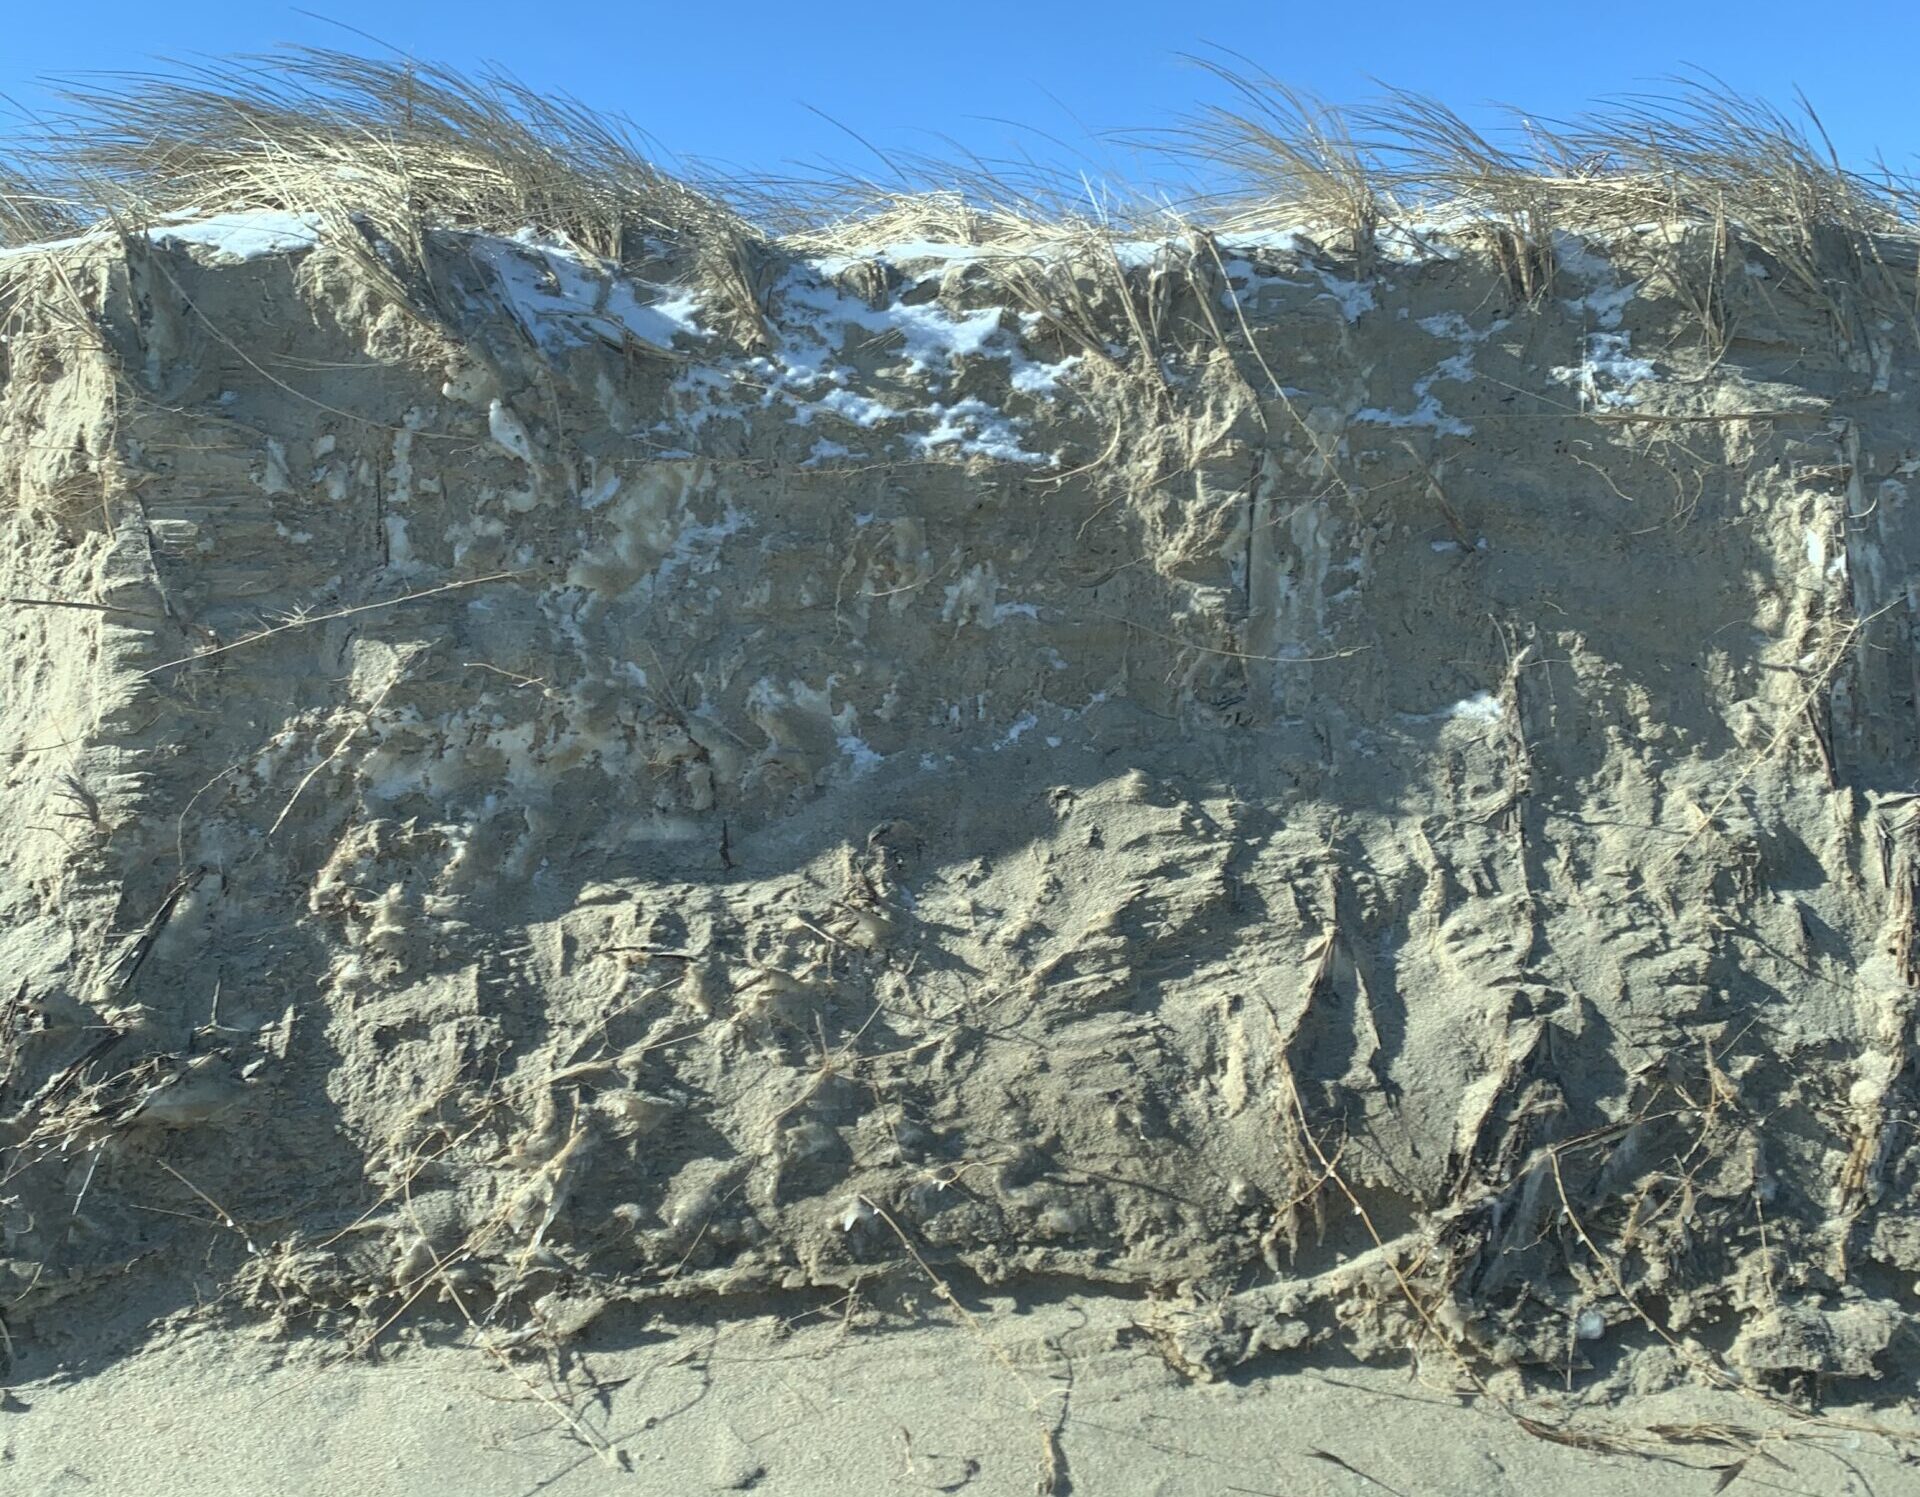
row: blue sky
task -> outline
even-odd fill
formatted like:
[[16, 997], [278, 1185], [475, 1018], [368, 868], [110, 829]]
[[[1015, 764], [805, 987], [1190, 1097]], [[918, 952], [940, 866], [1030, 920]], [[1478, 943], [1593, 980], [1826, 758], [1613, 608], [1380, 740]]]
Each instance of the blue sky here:
[[[1488, 101], [1514, 102], [1546, 118], [1575, 112], [1596, 96], [1645, 88], [1687, 64], [1709, 67], [1737, 88], [1788, 104], [1797, 85], [1811, 97], [1845, 158], [1862, 163], [1879, 151], [1898, 170], [1920, 172], [1913, 65], [1920, 52], [1920, 5], [1846, 0], [1807, 3], [1613, 0], [1596, 6], [1423, 3], [1214, 4], [976, 0], [934, 5], [801, 5], [750, 0], [599, 5], [577, 0], [497, 0], [412, 4], [311, 0], [339, 25], [272, 3], [196, 0], [87, 0], [86, 4], [13, 6], [0, 37], [0, 91], [30, 111], [49, 106], [45, 76], [150, 67], [154, 59], [264, 50], [281, 41], [370, 48], [341, 26], [361, 29], [404, 51], [466, 69], [497, 61], [525, 81], [625, 114], [668, 150], [763, 173], [821, 157], [867, 172], [876, 168], [864, 148], [809, 104], [886, 151], [941, 150], [938, 131], [989, 157], [1017, 151], [1061, 161], [1102, 128], [1162, 126], [1222, 90], [1179, 59], [1210, 44], [1234, 48], [1282, 79], [1344, 102], [1366, 99], [1372, 77], [1439, 97], [1471, 116]], [[1092, 154], [1109, 170], [1126, 170], [1122, 153], [1094, 144]]]

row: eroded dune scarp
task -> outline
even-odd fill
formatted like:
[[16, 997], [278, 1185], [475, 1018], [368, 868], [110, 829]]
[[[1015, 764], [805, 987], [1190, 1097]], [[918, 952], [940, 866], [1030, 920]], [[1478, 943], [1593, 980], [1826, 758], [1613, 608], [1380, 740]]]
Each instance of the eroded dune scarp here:
[[778, 239], [690, 210], [597, 244], [530, 208], [520, 223], [395, 218], [268, 193], [0, 255], [4, 827], [0, 827], [0, 1299], [12, 1337], [60, 1348], [128, 1303], [369, 1339], [401, 1315], [475, 1320], [503, 1340], [570, 1336], [608, 1305], [849, 1285], [893, 1271], [1111, 1286], [1178, 1365], [1204, 1374], [1314, 1343], [1573, 1368], [1593, 1343], [1652, 1333], [1678, 1376], [1873, 1376], [1914, 1315], [1915, 671], [1914, 330], [1874, 288], [1915, 272], [1910, 236], [1815, 237], [1823, 280], [1764, 238], [1695, 217], [1516, 230], [1485, 211], [1351, 232], [1261, 225], [1131, 236], [920, 215]]

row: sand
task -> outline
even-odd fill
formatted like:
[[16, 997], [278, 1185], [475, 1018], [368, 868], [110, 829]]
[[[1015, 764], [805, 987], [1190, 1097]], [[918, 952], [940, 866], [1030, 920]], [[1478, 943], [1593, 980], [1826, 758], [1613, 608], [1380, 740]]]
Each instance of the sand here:
[[1137, 1343], [1138, 1303], [1064, 1293], [1039, 1300], [993, 1295], [970, 1302], [984, 1336], [922, 1314], [827, 1306], [798, 1318], [724, 1314], [702, 1324], [608, 1330], [555, 1366], [536, 1359], [501, 1370], [466, 1348], [410, 1346], [375, 1361], [328, 1365], [248, 1337], [206, 1331], [61, 1382], [25, 1386], [0, 1432], [0, 1469], [17, 1492], [364, 1492], [370, 1497], [465, 1493], [895, 1492], [1224, 1494], [1359, 1497], [1367, 1493], [1712, 1493], [1723, 1478], [1761, 1490], [1865, 1494], [1913, 1490], [1912, 1444], [1845, 1427], [1848, 1418], [1914, 1433], [1912, 1416], [1834, 1405], [1822, 1430], [1758, 1409], [1749, 1398], [1678, 1389], [1621, 1401], [1536, 1393], [1522, 1407], [1587, 1446], [1544, 1440], [1504, 1414], [1393, 1369], [1315, 1362], [1210, 1385], [1185, 1382]]
[[[1551, 291], [1528, 296], [1471, 224], [1360, 268], [1315, 239], [1030, 249], [1016, 268], [936, 243], [771, 258], [753, 328], [671, 254], [617, 268], [540, 238], [429, 231], [432, 288], [409, 299], [323, 223], [272, 213], [8, 255], [0, 475], [18, 497], [0, 532], [4, 1036], [0, 1275], [17, 1403], [0, 1436], [27, 1489], [241, 1490], [276, 1448], [291, 1490], [543, 1490], [1395, 1491], [1708, 1490], [1731, 1469], [1799, 1491], [1899, 1490], [1920, 1248], [1912, 1191], [1916, 706], [1913, 349], [1868, 310], [1841, 324], [1749, 249], [1733, 340], [1706, 345], [1668, 237], [1561, 238]], [[1033, 284], [1079, 287], [1102, 338], [1031, 309]]]

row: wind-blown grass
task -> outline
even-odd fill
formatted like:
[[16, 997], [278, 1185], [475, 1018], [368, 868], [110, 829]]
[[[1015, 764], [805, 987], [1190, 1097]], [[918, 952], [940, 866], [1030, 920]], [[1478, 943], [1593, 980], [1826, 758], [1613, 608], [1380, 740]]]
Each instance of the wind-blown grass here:
[[79, 232], [80, 224], [70, 205], [25, 172], [0, 161], [0, 245], [33, 243], [62, 238]]
[[[1304, 223], [1368, 274], [1384, 230], [1481, 237], [1525, 301], [1551, 287], [1562, 232], [1607, 235], [1643, 225], [1710, 225], [1717, 250], [1671, 276], [1723, 343], [1729, 233], [1769, 255], [1789, 279], [1851, 329], [1861, 303], [1915, 312], [1918, 194], [1911, 183], [1850, 170], [1839, 161], [1809, 106], [1797, 116], [1745, 98], [1705, 74], [1678, 81], [1670, 94], [1628, 96], [1569, 123], [1548, 125], [1521, 117], [1497, 138], [1434, 99], [1392, 90], [1366, 108], [1341, 109], [1248, 66], [1196, 60], [1226, 97], [1153, 139], [1158, 158], [1194, 179], [1180, 190], [1119, 187], [1030, 160], [882, 156], [878, 177], [818, 172], [759, 180], [668, 171], [653, 160], [633, 127], [567, 97], [539, 93], [498, 72], [471, 78], [442, 67], [321, 49], [298, 49], [151, 74], [112, 75], [66, 92], [66, 113], [37, 123], [0, 164], [0, 244], [45, 241], [94, 225], [260, 206], [316, 214], [373, 275], [432, 291], [428, 237], [436, 231], [512, 232], [530, 227], [619, 265], [664, 258], [707, 286], [713, 305], [751, 340], [764, 325], [767, 256], [785, 253], [850, 253], [915, 239], [982, 247], [985, 270], [1021, 305], [1048, 315], [1099, 357], [1109, 341], [1092, 330], [1090, 303], [1112, 301], [1122, 336], [1142, 333], [1139, 287], [1097, 285], [1145, 279], [1143, 266], [1110, 264], [1114, 242], [1144, 234], [1168, 241]], [[1034, 260], [1039, 247], [1079, 269]]]
[[35, 204], [74, 203], [73, 217], [136, 224], [171, 215], [263, 207], [315, 215], [381, 279], [432, 283], [426, 236], [436, 229], [510, 233], [530, 226], [619, 265], [660, 256], [698, 261], [721, 296], [751, 297], [751, 276], [743, 268], [755, 230], [717, 194], [656, 166], [627, 125], [567, 97], [543, 95], [498, 72], [470, 78], [433, 65], [303, 48], [158, 73], [113, 75], [65, 90], [66, 113], [40, 122], [13, 148], [12, 176], [38, 186], [25, 193], [0, 180], [0, 234], [16, 242], [46, 237]]
[[161, 212], [240, 205], [317, 212], [347, 204], [394, 238], [416, 223], [481, 229], [536, 224], [616, 262], [640, 250], [644, 239], [738, 228], [737, 217], [713, 196], [652, 164], [626, 126], [571, 99], [540, 94], [497, 72], [470, 79], [442, 67], [305, 48], [151, 75], [110, 75], [100, 83], [66, 90], [68, 113], [40, 127], [19, 154], [47, 180], [67, 183], [75, 200], [94, 199], [104, 211]]
[[1840, 161], [1811, 106], [1802, 99], [1799, 117], [1739, 94], [1708, 74], [1676, 79], [1670, 93], [1627, 96], [1563, 125], [1539, 122], [1511, 109], [1514, 142], [1502, 145], [1439, 101], [1394, 89], [1373, 105], [1341, 111], [1264, 76], [1201, 63], [1236, 94], [1240, 107], [1210, 106], [1165, 139], [1169, 151], [1224, 174], [1228, 183], [1212, 199], [1215, 211], [1237, 219], [1285, 219], [1290, 212], [1349, 232], [1360, 254], [1382, 225], [1427, 220], [1492, 231], [1494, 249], [1523, 295], [1533, 298], [1551, 284], [1557, 231], [1609, 236], [1642, 224], [1698, 224], [1738, 234], [1770, 257], [1803, 289], [1844, 316], [1839, 288], [1854, 288], [1876, 302], [1889, 293], [1911, 303], [1914, 288], [1897, 285], [1880, 242], [1920, 234], [1920, 195], [1910, 181], [1851, 170]]
[[1194, 63], [1228, 88], [1239, 107], [1207, 106], [1167, 138], [1174, 153], [1197, 160], [1226, 175], [1229, 185], [1215, 206], [1246, 228], [1257, 228], [1276, 211], [1286, 225], [1303, 220], [1345, 228], [1354, 257], [1364, 268], [1371, 260], [1379, 223], [1393, 215], [1395, 207], [1382, 196], [1387, 183], [1363, 144], [1355, 138], [1349, 116], [1323, 100], [1260, 72], [1244, 74], [1210, 59], [1193, 58]]

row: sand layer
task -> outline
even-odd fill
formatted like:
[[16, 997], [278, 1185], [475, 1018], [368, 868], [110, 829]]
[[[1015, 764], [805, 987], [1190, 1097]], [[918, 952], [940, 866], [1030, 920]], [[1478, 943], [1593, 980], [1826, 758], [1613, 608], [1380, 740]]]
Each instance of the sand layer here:
[[905, 1294], [1080, 1296], [1140, 1366], [1200, 1382], [1368, 1360], [1502, 1400], [1539, 1386], [1596, 1397], [1714, 1388], [1769, 1417], [1815, 1390], [1902, 1388], [1920, 1273], [1913, 1136], [1916, 688], [1914, 346], [1873, 311], [1816, 303], [1749, 249], [1725, 339], [1706, 338], [1685, 287], [1697, 234], [1560, 239], [1551, 287], [1520, 287], [1470, 226], [1360, 267], [1306, 234], [1002, 255], [928, 242], [764, 263], [744, 321], [668, 255], [616, 268], [535, 235], [426, 234], [427, 289], [403, 288], [316, 221], [259, 213], [0, 258], [10, 335], [0, 368], [5, 819], [0, 831], [0, 1304], [23, 1367], [87, 1366], [217, 1327], [359, 1354], [409, 1338], [473, 1343], [483, 1369], [562, 1358], [601, 1327], [807, 1313]]

